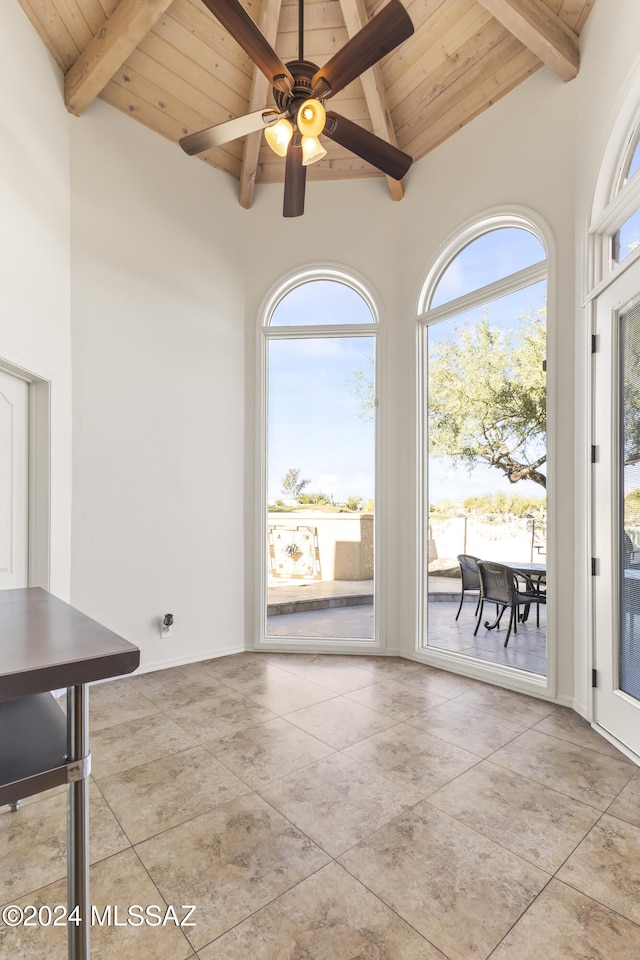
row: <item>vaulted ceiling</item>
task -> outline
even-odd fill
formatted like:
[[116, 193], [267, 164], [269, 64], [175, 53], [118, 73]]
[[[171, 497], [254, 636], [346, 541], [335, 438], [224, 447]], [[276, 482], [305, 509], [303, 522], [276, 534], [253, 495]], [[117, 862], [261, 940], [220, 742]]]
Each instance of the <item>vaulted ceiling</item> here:
[[[274, 104], [267, 79], [200, 0], [18, 0], [65, 77], [66, 109], [79, 117], [96, 96], [175, 143], [187, 134]], [[596, 0], [403, 0], [415, 27], [415, 34], [330, 101], [337, 111], [419, 159], [539, 69], [546, 67], [568, 82], [579, 71], [579, 35]], [[321, 66], [385, 5], [386, 0], [305, 0], [304, 58]], [[201, 154], [203, 160], [240, 180], [240, 204], [251, 207], [255, 184], [283, 181], [285, 162], [269, 149], [259, 131]], [[298, 0], [240, 0], [283, 62], [298, 58]], [[334, 142], [326, 140], [327, 156], [307, 169], [310, 181], [382, 176], [376, 169]], [[388, 179], [392, 199], [402, 198], [405, 184]]]

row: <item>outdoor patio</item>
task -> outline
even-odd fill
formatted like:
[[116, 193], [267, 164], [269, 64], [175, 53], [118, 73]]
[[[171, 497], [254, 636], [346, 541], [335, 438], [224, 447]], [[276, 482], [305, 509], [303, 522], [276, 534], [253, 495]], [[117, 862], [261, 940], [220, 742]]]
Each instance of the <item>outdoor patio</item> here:
[[[474, 638], [476, 598], [472, 596], [467, 597], [457, 621], [455, 617], [459, 602], [460, 588], [458, 579], [445, 577], [429, 577], [428, 633], [430, 646], [544, 676], [546, 672], [546, 606], [540, 608], [540, 628], [536, 627], [534, 610], [526, 623], [518, 625], [518, 632], [511, 634], [507, 648], [503, 646], [506, 623], [497, 631], [488, 631], [482, 625]], [[348, 638], [360, 639], [373, 638], [374, 629], [373, 580], [365, 581], [339, 581], [283, 583], [269, 589], [269, 611], [267, 630], [269, 637], [304, 637], [337, 639]]]

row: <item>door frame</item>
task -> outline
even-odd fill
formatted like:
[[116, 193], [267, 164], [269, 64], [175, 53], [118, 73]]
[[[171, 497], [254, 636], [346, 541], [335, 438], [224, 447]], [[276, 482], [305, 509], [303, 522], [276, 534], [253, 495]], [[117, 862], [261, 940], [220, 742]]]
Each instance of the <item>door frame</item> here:
[[593, 354], [591, 419], [594, 450], [591, 490], [591, 533], [593, 574], [592, 597], [592, 665], [594, 672], [591, 709], [594, 728], [636, 761], [640, 755], [640, 737], [628, 743], [629, 736], [620, 728], [632, 719], [632, 712], [637, 710], [640, 719], [640, 701], [618, 689], [620, 617], [619, 601], [620, 569], [619, 495], [620, 487], [619, 389], [620, 385], [619, 354], [619, 315], [640, 301], [640, 260], [636, 256], [625, 269], [618, 272], [593, 301], [593, 319], [596, 350]]
[[26, 382], [28, 386], [28, 459], [28, 582], [30, 587], [37, 586], [49, 591], [51, 568], [51, 381], [36, 374], [7, 359], [0, 357], [0, 370]]

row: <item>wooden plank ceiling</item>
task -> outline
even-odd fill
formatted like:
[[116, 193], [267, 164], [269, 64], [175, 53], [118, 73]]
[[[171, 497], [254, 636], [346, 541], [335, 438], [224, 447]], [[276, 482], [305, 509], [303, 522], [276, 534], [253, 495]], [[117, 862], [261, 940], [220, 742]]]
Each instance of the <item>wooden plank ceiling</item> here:
[[[96, 96], [174, 142], [184, 135], [274, 104], [267, 80], [200, 0], [18, 0], [64, 75], [66, 109], [80, 116]], [[403, 0], [416, 30], [412, 37], [331, 100], [332, 108], [419, 159], [540, 68], [552, 69], [563, 81], [570, 81], [579, 70], [579, 35], [596, 0]], [[321, 66], [382, 7], [386, 0], [305, 0], [305, 58]], [[270, 150], [259, 132], [201, 154], [204, 161], [240, 180], [241, 205], [251, 207], [255, 183], [283, 181], [285, 162]], [[240, 0], [284, 62], [298, 57], [298, 0]], [[310, 181], [382, 176], [379, 171], [327, 138], [322, 138], [328, 156], [306, 169]], [[392, 199], [401, 199], [404, 186], [388, 178]]]

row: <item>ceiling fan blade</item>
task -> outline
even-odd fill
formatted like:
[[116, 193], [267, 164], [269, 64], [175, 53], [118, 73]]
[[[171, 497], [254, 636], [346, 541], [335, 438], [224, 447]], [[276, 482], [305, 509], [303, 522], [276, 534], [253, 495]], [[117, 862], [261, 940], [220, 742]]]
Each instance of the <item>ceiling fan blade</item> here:
[[394, 49], [414, 32], [413, 24], [407, 12], [399, 0], [392, 0], [338, 51], [314, 76], [312, 82], [314, 96], [325, 99], [335, 94]]
[[201, 0], [265, 75], [272, 85], [283, 92], [288, 92], [293, 85], [293, 79], [290, 73], [247, 12], [238, 0]]
[[233, 119], [185, 136], [178, 141], [183, 150], [191, 156], [221, 145], [270, 125], [282, 116], [276, 109], [265, 109]]
[[283, 217], [295, 217], [303, 215], [304, 211], [306, 176], [306, 167], [302, 165], [302, 147], [294, 141], [300, 137], [296, 137], [291, 142], [287, 152], [285, 169]]
[[327, 111], [326, 122], [323, 134], [346, 148], [394, 179], [401, 180], [408, 170], [412, 163], [412, 157], [355, 123], [332, 111]]

